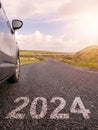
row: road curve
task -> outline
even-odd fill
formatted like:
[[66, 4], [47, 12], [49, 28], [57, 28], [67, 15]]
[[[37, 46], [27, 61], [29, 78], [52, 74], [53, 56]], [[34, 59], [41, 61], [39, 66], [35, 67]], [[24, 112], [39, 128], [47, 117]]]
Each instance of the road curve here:
[[[19, 82], [20, 83], [13, 84], [11, 85], [5, 82], [5, 83], [1, 85], [0, 90], [0, 130], [98, 130], [98, 77], [98, 71], [94, 71], [89, 69], [86, 69], [69, 65], [52, 59], [50, 59], [46, 62], [35, 64], [25, 65], [21, 67], [21, 76]], [[33, 100], [38, 97], [45, 97], [43, 98], [47, 100], [47, 114], [41, 119], [35, 119], [31, 117], [30, 112], [30, 108]], [[63, 98], [66, 102], [66, 106], [59, 112], [62, 113], [69, 113], [69, 119], [50, 119], [51, 114], [58, 105], [59, 107], [59, 100], [54, 103], [50, 103], [50, 100], [54, 97], [59, 97]], [[14, 103], [15, 100], [21, 97], [26, 97], [30, 100], [28, 105], [20, 111], [18, 112], [24, 114], [25, 112], [25, 117], [22, 119], [6, 118], [9, 112], [10, 112], [22, 103], [22, 102], [18, 103]], [[70, 109], [72, 105], [72, 104], [76, 97], [78, 97], [82, 102], [86, 109], [89, 109], [90, 113], [87, 115], [89, 115], [89, 119], [85, 119], [85, 117], [81, 114], [76, 113], [78, 114], [71, 113]], [[40, 101], [39, 102], [36, 107], [38, 113], [40, 113], [42, 105]]]

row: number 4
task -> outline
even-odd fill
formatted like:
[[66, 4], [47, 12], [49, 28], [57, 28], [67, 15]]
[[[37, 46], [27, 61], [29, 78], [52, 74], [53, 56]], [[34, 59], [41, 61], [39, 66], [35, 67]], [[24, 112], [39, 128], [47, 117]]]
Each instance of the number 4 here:
[[[85, 119], [89, 119], [90, 117], [89, 118], [89, 113], [91, 113], [89, 109], [86, 109], [80, 97], [76, 97], [72, 104], [71, 109], [70, 107], [70, 112], [73, 113], [83, 114], [83, 116]], [[79, 106], [79, 108], [76, 107]]]

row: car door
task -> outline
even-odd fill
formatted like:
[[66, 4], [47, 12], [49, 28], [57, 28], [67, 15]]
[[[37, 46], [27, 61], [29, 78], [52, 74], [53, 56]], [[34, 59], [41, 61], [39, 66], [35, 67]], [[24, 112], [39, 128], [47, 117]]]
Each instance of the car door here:
[[9, 21], [7, 21], [7, 25], [10, 31], [9, 43], [8, 43], [10, 46], [10, 51], [11, 61], [9, 61], [13, 64], [16, 64], [17, 53], [17, 49], [18, 49], [16, 42], [15, 37], [14, 33], [15, 35], [15, 31], [13, 30], [11, 25]]
[[1, 5], [0, 12], [0, 54], [1, 52], [0, 57], [0, 72], [1, 72], [0, 76], [0, 80], [5, 78], [9, 75], [11, 74], [11, 67], [14, 66], [15, 62], [16, 52], [16, 45], [15, 41], [14, 32], [12, 29], [8, 19], [4, 10], [2, 6]]

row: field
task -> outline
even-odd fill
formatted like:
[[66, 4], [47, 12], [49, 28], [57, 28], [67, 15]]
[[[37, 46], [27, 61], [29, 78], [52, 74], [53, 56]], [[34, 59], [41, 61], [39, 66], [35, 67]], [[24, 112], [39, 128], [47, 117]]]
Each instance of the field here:
[[22, 65], [25, 64], [33, 63], [37, 63], [45, 61], [49, 59], [50, 58], [58, 59], [59, 60], [66, 61], [72, 59], [73, 53], [64, 53], [56, 52], [42, 51], [20, 51], [20, 60]]
[[66, 63], [78, 66], [85, 67], [89, 68], [98, 69], [98, 46], [91, 46], [89, 47], [88, 47], [76, 53], [68, 53], [58, 52], [42, 51], [20, 51], [20, 57], [21, 65], [32, 63], [38, 63], [46, 61], [50, 58], [56, 59], [65, 63]]

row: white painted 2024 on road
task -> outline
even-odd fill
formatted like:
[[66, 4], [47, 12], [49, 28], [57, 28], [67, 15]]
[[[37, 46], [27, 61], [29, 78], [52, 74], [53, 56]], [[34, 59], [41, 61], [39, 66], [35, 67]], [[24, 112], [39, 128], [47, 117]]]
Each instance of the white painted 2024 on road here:
[[[46, 115], [48, 111], [48, 106], [47, 99], [43, 97], [38, 97], [34, 99], [31, 105], [30, 110], [30, 114], [33, 120], [34, 119], [41, 119], [45, 118]], [[6, 119], [18, 119], [23, 120], [25, 118], [26, 114], [24, 113], [19, 113], [19, 111], [20, 111], [26, 107], [27, 107], [30, 101], [31, 100], [27, 97], [20, 97], [18, 98], [13, 102], [18, 103], [21, 101], [23, 101], [23, 103], [15, 109], [8, 113], [6, 117]], [[62, 109], [63, 110], [65, 108], [66, 104], [66, 102], [64, 98], [62, 97], [53, 97], [50, 101], [50, 103], [56, 103], [54, 102], [59, 101], [60, 103], [58, 107], [50, 114], [50, 119], [68, 119], [70, 118], [70, 114], [68, 113], [60, 113]], [[70, 113], [78, 114], [82, 114], [82, 115], [84, 119], [88, 119], [90, 118], [89, 114], [91, 113], [89, 109], [86, 109], [80, 97], [76, 97], [73, 102], [70, 108]], [[41, 107], [41, 111], [40, 114], [37, 114], [37, 111], [38, 101], [41, 101], [42, 105]], [[78, 106], [80, 108], [77, 108], [77, 104]]]

